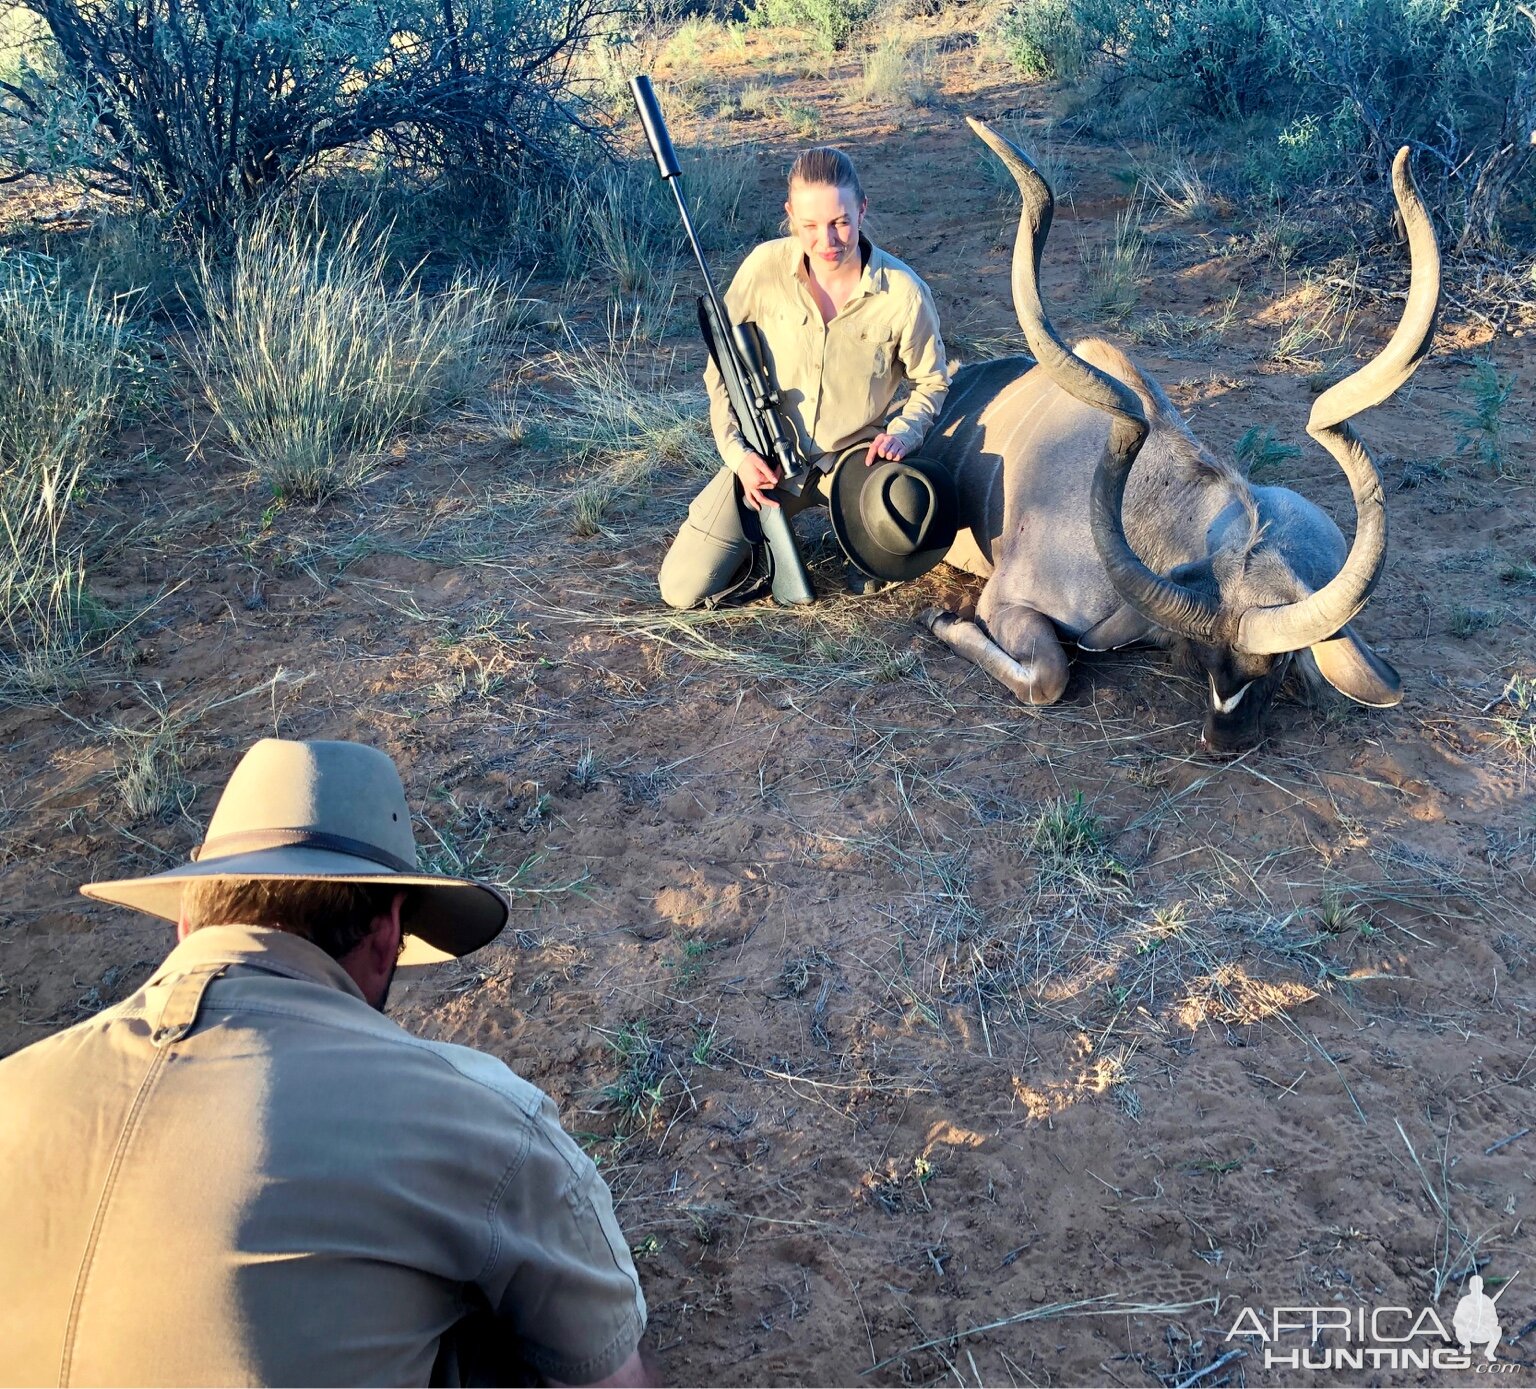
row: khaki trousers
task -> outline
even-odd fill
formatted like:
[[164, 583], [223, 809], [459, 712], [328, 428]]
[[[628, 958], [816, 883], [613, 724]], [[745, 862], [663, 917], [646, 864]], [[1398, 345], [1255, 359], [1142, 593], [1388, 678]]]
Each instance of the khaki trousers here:
[[[710, 606], [732, 590], [748, 574], [754, 542], [760, 540], [754, 515], [747, 521], [741, 487], [732, 470], [724, 465], [691, 503], [685, 522], [665, 556], [657, 579], [664, 603], [682, 611], [699, 605]], [[812, 505], [825, 504], [821, 472], [814, 470], [799, 498], [784, 498], [783, 510], [790, 518]]]

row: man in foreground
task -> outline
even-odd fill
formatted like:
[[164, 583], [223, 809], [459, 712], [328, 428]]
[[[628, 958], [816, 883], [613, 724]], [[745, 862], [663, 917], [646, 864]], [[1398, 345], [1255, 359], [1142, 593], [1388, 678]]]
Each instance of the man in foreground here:
[[561, 1127], [552, 1101], [488, 1054], [411, 1036], [381, 1014], [406, 931], [455, 956], [484, 946], [505, 924], [508, 903], [494, 887], [418, 872], [409, 809], [390, 758], [356, 743], [261, 740], [236, 767], [193, 862], [155, 877], [90, 884], [86, 894], [178, 921], [178, 945], [143, 989], [125, 1002], [0, 1062], [0, 1177], [8, 1207], [0, 1228], [0, 1382], [27, 1384], [351, 1384], [510, 1383], [519, 1372], [562, 1384], [646, 1384], [638, 1351], [646, 1305], [604, 1181]]

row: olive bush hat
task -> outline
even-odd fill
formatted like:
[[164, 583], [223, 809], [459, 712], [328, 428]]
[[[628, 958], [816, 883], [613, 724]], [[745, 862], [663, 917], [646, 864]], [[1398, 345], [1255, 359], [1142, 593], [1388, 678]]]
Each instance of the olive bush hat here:
[[908, 581], [932, 569], [950, 549], [957, 532], [958, 506], [954, 482], [946, 467], [915, 454], [898, 461], [880, 460], [866, 468], [867, 444], [859, 444], [842, 452], [831, 478], [828, 501], [834, 534], [850, 563], [864, 574], [886, 581]]
[[192, 862], [156, 875], [86, 884], [82, 894], [170, 920], [179, 918], [182, 890], [188, 882], [209, 877], [315, 880], [394, 885], [411, 889], [402, 923], [404, 929], [447, 955], [462, 956], [488, 943], [503, 929], [510, 905], [500, 890], [486, 884], [419, 871], [411, 817], [398, 772], [387, 754], [356, 742], [292, 741], [266, 737], [250, 748], [233, 771], [210, 821], [206, 838], [192, 853]]

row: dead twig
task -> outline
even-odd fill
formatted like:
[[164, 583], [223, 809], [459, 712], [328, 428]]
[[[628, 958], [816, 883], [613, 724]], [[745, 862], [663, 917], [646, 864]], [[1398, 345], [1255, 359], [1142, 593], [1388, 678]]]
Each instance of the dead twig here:
[[911, 1355], [1012, 1325], [1063, 1317], [1088, 1316], [1179, 1316], [1201, 1308], [1215, 1308], [1216, 1299], [1208, 1299], [1182, 1304], [1151, 1304], [1120, 1302], [1107, 1294], [1078, 1302], [1050, 1304], [912, 1345], [860, 1372], [864, 1376], [873, 1374]]
[[1188, 1389], [1235, 1360], [1246, 1358], [1248, 1352], [1242, 1348], [1236, 1348], [1227, 1352], [1212, 1363], [1177, 1383], [1173, 1389]]

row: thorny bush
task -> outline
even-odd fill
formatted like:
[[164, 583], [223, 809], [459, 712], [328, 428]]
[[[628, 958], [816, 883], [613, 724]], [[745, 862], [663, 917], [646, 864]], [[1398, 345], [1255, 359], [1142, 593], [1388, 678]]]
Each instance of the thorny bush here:
[[[583, 146], [598, 137], [573, 64], [606, 15], [607, 0], [311, 0], [301, 5], [258, 0], [11, 0], [8, 51], [0, 55], [0, 182], [38, 174], [74, 173], [89, 186], [126, 194], [199, 230], [223, 230], [244, 206], [343, 152], [473, 181], [483, 192], [566, 178], [582, 163]], [[41, 25], [17, 27], [16, 13], [32, 15]]]

